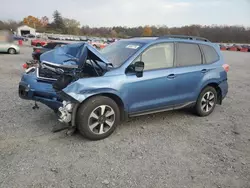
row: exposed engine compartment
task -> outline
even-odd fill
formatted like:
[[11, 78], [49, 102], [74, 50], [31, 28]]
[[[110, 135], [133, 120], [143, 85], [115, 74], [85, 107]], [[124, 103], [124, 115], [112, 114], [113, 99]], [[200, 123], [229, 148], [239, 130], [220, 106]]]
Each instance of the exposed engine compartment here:
[[53, 81], [53, 87], [56, 91], [60, 91], [63, 89], [72, 82], [77, 80], [81, 78], [96, 77], [101, 76], [107, 71], [101, 67], [95, 62], [91, 60], [86, 60], [86, 62], [83, 67], [79, 67], [78, 65], [70, 65], [56, 64], [49, 62], [41, 62], [39, 67], [37, 69], [37, 75], [38, 79], [45, 80]]

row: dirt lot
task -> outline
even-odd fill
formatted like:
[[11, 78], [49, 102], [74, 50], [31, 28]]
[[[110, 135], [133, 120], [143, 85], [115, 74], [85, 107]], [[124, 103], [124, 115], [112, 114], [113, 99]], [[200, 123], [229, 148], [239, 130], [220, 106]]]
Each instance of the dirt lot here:
[[104, 187], [117, 187], [159, 188], [166, 187], [175, 188], [189, 187], [226, 188], [230, 187], [249, 188], [250, 182], [250, 53], [224, 52], [225, 61], [231, 66], [229, 77], [230, 91], [222, 106], [217, 106], [214, 113], [208, 117], [202, 118], [196, 117], [187, 110], [161, 113], [132, 119], [118, 127], [116, 131], [107, 139], [95, 142], [86, 140], [77, 134], [70, 137], [65, 135], [65, 132], [51, 133], [52, 127], [58, 123], [55, 114], [45, 106], [40, 104], [40, 110], [32, 111], [32, 102], [19, 99], [17, 92], [18, 84], [22, 70], [21, 65], [31, 57], [31, 48], [23, 47], [20, 55], [14, 55], [0, 54], [0, 188], [21, 188], [32, 187], [36, 188], [49, 187], [63, 188]]

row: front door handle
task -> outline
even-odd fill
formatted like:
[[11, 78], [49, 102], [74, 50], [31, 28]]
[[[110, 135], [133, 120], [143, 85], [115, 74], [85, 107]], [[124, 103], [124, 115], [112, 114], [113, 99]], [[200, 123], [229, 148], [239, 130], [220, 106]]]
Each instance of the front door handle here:
[[166, 77], [169, 79], [173, 79], [177, 76], [175, 74], [171, 74]]
[[206, 69], [202, 69], [201, 72], [204, 73], [208, 72], [208, 70]]

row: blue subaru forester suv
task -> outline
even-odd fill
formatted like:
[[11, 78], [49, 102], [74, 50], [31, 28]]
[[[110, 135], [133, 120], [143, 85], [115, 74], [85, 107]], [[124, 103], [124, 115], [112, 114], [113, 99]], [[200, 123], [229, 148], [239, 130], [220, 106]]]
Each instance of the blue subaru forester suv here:
[[194, 109], [199, 116], [206, 116], [213, 112], [216, 104], [221, 104], [228, 91], [227, 74], [229, 67], [224, 61], [218, 45], [210, 42], [206, 39], [200, 37], [182, 36], [171, 36], [144, 38], [134, 38], [121, 40], [110, 45], [100, 51], [85, 43], [80, 43], [68, 45], [46, 53], [41, 56], [41, 62], [38, 68], [30, 68], [23, 76], [19, 85], [19, 96], [24, 99], [40, 101], [59, 113], [59, 121], [67, 123], [69, 128], [73, 130], [77, 129], [87, 138], [93, 140], [99, 140], [107, 137], [113, 132], [120, 121], [130, 117], [171, 110], [189, 107]]

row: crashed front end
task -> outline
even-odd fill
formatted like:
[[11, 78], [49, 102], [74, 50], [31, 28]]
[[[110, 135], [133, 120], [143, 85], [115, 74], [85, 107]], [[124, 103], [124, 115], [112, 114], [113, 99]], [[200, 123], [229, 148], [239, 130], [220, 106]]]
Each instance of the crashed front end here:
[[[66, 129], [75, 130], [76, 126], [75, 124], [76, 120], [76, 116], [77, 110], [79, 106], [83, 100], [84, 94], [80, 92], [85, 87], [77, 82], [79, 80], [90, 78], [103, 76], [106, 72], [113, 68], [99, 53], [96, 49], [86, 44], [81, 51], [81, 56], [78, 58], [71, 59], [63, 64], [59, 64], [53, 63], [46, 61], [41, 61], [39, 68], [36, 69], [37, 73], [37, 77], [41, 78], [50, 82], [49, 88], [53, 90], [55, 99], [55, 101], [60, 101], [60, 105], [53, 106], [54, 109], [59, 117], [59, 121], [67, 125]], [[49, 102], [49, 104], [45, 104], [50, 107], [52, 103]], [[76, 64], [72, 64], [72, 61], [78, 62]], [[48, 80], [48, 72], [51, 77]]]
[[[106, 61], [99, 57], [98, 51], [89, 45], [85, 43], [79, 43], [77, 44], [67, 45], [61, 48], [56, 49], [45, 53], [41, 56], [41, 62], [36, 66], [29, 67], [23, 75], [19, 84], [19, 96], [23, 99], [37, 101], [43, 103], [56, 112], [61, 111], [65, 118], [65, 116], [69, 113], [63, 113], [66, 110], [59, 109], [60, 107], [64, 108], [64, 104], [65, 96], [60, 94], [61, 89], [54, 90], [53, 84], [61, 77], [62, 74], [71, 75], [72, 80], [66, 84], [68, 85], [75, 80], [82, 78], [100, 76], [95, 74], [89, 72], [89, 67], [85, 66], [86, 59], [92, 59], [100, 61]], [[64, 122], [67, 122], [66, 119], [62, 118]]]

